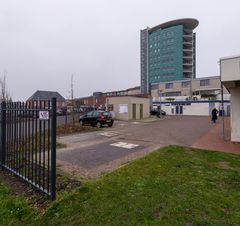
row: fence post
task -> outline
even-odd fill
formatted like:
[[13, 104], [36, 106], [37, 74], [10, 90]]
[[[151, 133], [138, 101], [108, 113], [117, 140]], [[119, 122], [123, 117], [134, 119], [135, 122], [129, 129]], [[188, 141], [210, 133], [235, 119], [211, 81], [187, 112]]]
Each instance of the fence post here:
[[0, 162], [2, 166], [5, 165], [5, 160], [6, 144], [6, 103], [4, 100], [1, 104], [1, 143], [0, 158], [1, 156]]
[[56, 98], [52, 98], [51, 103], [52, 103], [52, 107], [51, 112], [52, 113], [51, 118], [51, 198], [53, 201], [56, 197]]

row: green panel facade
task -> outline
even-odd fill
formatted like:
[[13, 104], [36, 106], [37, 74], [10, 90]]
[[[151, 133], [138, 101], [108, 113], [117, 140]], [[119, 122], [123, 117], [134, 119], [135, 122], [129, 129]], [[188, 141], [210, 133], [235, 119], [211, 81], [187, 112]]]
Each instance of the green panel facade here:
[[156, 83], [180, 80], [196, 78], [196, 53], [195, 45], [196, 45], [194, 29], [197, 27], [199, 22], [195, 19], [191, 18], [185, 18], [166, 22], [151, 28], [148, 27], [141, 31], [141, 68], [141, 93], [151, 93], [151, 85]]
[[178, 25], [167, 28], [163, 29], [159, 29], [149, 34], [148, 41], [148, 74], [150, 83], [155, 83], [167, 81], [178, 80], [183, 80], [183, 25]]

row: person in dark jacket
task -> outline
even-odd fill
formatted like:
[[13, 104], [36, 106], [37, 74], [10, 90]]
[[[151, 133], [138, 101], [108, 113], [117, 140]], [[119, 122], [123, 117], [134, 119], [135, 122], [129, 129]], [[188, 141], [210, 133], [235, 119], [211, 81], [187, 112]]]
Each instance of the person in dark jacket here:
[[212, 120], [214, 124], [218, 118], [217, 113], [218, 115], [218, 111], [215, 107], [212, 111]]

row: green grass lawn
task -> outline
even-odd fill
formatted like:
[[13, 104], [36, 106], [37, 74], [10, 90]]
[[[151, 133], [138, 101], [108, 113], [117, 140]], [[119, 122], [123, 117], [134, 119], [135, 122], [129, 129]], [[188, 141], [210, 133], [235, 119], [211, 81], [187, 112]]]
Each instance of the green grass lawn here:
[[0, 183], [0, 225], [20, 225], [23, 220], [25, 221], [27, 217], [31, 216], [32, 217], [34, 213], [31, 209], [26, 200], [22, 198], [17, 198], [12, 195], [10, 191], [7, 187]]
[[[36, 225], [110, 225], [182, 225], [186, 226], [199, 225], [215, 225], [219, 226], [240, 225], [240, 156], [236, 155], [179, 147], [171, 146], [159, 150], [148, 155], [94, 181], [90, 181], [70, 194], [61, 195], [46, 211], [44, 215], [34, 213], [23, 200], [13, 199], [7, 194], [8, 204], [0, 204], [0, 220], [3, 225], [10, 223], [17, 225], [21, 219], [23, 224]], [[9, 193], [0, 185], [0, 201], [4, 200], [5, 193]], [[20, 202], [20, 213], [17, 209]], [[7, 217], [4, 223], [3, 217]], [[12, 215], [8, 216], [12, 211]], [[3, 216], [1, 211], [3, 209]]]

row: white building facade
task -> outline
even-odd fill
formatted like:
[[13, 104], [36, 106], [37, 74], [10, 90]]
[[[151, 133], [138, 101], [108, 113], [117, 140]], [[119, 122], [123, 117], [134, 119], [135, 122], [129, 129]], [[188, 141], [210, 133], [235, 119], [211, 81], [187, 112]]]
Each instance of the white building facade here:
[[160, 102], [159, 101], [155, 102], [153, 102], [153, 107], [160, 106], [161, 106], [161, 109], [165, 111], [167, 115], [186, 115], [207, 116], [211, 116], [212, 108], [216, 108], [219, 112], [220, 117], [222, 114], [222, 110], [224, 107], [224, 112], [225, 116], [229, 116], [230, 114], [230, 101], [224, 101], [223, 106], [224, 106], [222, 109], [222, 102], [219, 100], [213, 101], [205, 100], [202, 100], [198, 101], [172, 101], [168, 102], [164, 101]]
[[221, 58], [220, 60], [221, 80], [222, 84], [228, 89], [231, 95], [231, 141], [238, 142], [240, 142], [240, 56], [235, 56], [233, 57]]
[[[153, 108], [157, 106], [161, 105], [161, 109], [165, 111], [169, 115], [192, 115], [207, 116], [211, 115], [212, 109], [215, 108], [220, 111], [219, 112], [221, 116], [223, 112], [229, 116], [230, 114], [230, 95], [227, 89], [224, 87], [222, 91], [220, 76], [215, 76], [211, 77], [206, 77], [186, 80], [172, 81], [168, 82], [164, 82], [157, 84], [152, 85], [152, 89], [151, 91]], [[223, 95], [223, 104], [222, 101], [222, 93]]]

